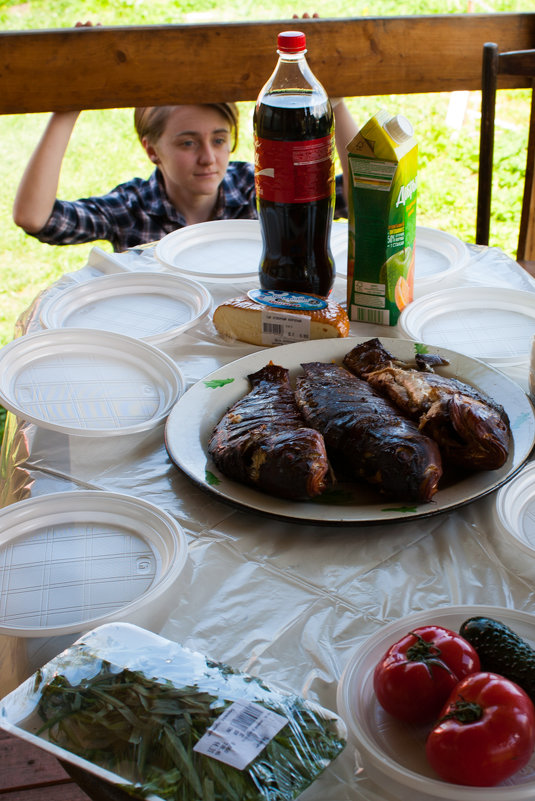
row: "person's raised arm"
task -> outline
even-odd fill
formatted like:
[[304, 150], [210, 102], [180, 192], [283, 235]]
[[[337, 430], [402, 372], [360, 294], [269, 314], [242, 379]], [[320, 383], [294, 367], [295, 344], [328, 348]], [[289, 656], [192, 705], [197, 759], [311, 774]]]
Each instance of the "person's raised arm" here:
[[[16, 194], [13, 207], [13, 217], [15, 224], [32, 233], [40, 231], [45, 225], [51, 215], [56, 197], [63, 158], [80, 111], [53, 113], [43, 134], [27, 165]], [[92, 21], [76, 21], [75, 28], [90, 28], [94, 25]], [[96, 23], [98, 28], [101, 23]]]
[[[347, 152], [346, 147], [359, 130], [357, 125], [345, 103], [343, 97], [331, 97], [330, 101], [333, 109], [335, 122], [335, 145], [341, 163], [343, 179], [343, 186], [346, 202], [348, 201], [349, 171]], [[302, 14], [302, 19], [319, 19], [319, 15], [317, 12], [311, 13], [306, 12]], [[293, 13], [293, 19], [299, 19], [299, 14]]]
[[349, 178], [349, 167], [347, 150], [347, 146], [357, 133], [359, 129], [357, 124], [345, 103], [343, 98], [330, 98], [335, 120], [335, 145], [341, 163], [343, 179], [344, 194], [347, 202], [348, 198]]
[[62, 161], [74, 127], [80, 111], [56, 112], [52, 114], [42, 136], [29, 161], [17, 190], [13, 207], [13, 217], [15, 224], [29, 232], [36, 233], [44, 227], [52, 212], [57, 193]]

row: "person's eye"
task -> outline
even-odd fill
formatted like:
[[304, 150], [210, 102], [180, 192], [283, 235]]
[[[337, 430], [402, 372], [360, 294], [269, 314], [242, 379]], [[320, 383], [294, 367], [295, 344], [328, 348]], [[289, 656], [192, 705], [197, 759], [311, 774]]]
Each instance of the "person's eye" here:
[[182, 149], [193, 149], [195, 148], [197, 144], [195, 140], [191, 139], [189, 140], [181, 140], [178, 144], [178, 146]]
[[214, 140], [214, 146], [220, 147], [227, 146], [229, 143], [229, 138], [226, 136], [219, 136], [221, 137], [216, 137]]

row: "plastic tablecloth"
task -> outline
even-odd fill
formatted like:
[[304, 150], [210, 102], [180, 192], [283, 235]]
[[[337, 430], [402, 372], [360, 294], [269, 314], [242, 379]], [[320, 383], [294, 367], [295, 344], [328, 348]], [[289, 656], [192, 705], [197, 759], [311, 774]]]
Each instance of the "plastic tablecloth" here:
[[[9, 414], [2, 452], [1, 506], [34, 496], [79, 488], [116, 491], [147, 499], [178, 519], [189, 539], [189, 568], [159, 634], [336, 710], [336, 689], [342, 670], [357, 648], [382, 625], [416, 611], [428, 610], [431, 622], [435, 607], [488, 604], [535, 612], [535, 566], [527, 563], [523, 572], [501, 547], [495, 519], [495, 492], [450, 513], [387, 525], [337, 527], [288, 523], [237, 510], [198, 488], [174, 466], [165, 449], [162, 426], [121, 449], [115, 441], [57, 444], [58, 433], [46, 432]], [[248, 344], [223, 342], [208, 317], [166, 347], [190, 386], [215, 369], [259, 349]], [[89, 281], [100, 275], [125, 270], [162, 270], [152, 250], [113, 255], [94, 247], [82, 270], [66, 275], [33, 302], [17, 323], [15, 336], [40, 329], [39, 312], [42, 302], [76, 282]], [[351, 744], [301, 798], [336, 801], [362, 798], [371, 801], [390, 798], [367, 777]], [[455, 286], [500, 286], [535, 291], [535, 281], [499, 249], [470, 246], [470, 261], [455, 277]], [[251, 284], [207, 284], [216, 304], [251, 288]], [[397, 329], [352, 323], [350, 333], [360, 336], [399, 336]], [[505, 370], [527, 392], [529, 363]], [[49, 642], [38, 652], [42, 664], [58, 652], [59, 643]], [[337, 278], [334, 295], [343, 301], [346, 284]]]

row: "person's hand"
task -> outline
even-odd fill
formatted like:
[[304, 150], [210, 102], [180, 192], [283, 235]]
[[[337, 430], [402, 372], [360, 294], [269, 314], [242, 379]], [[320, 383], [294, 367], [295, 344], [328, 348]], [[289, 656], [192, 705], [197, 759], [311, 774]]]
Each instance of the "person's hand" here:
[[[312, 15], [307, 12], [304, 12], [301, 17], [297, 14], [293, 14], [292, 19], [299, 19], [299, 18], [305, 19], [319, 19], [319, 15], [317, 12], [313, 12]], [[333, 112], [337, 106], [344, 102], [344, 97], [331, 97], [329, 98]]]

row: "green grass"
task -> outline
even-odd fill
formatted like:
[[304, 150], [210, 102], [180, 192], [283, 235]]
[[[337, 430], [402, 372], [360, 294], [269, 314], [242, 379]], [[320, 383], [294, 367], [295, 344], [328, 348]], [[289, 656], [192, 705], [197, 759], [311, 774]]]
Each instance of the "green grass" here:
[[[100, 21], [103, 25], [132, 25], [264, 19], [290, 19], [293, 12], [316, 11], [323, 17], [342, 17], [466, 12], [468, 0], [414, 0], [402, 4], [396, 0], [376, 0], [374, 4], [358, 0], [319, 0], [310, 8], [279, 0], [195, 0], [180, 2], [169, 0], [98, 2], [34, 0], [22, 3], [0, 1], [0, 24], [3, 30], [14, 30], [71, 27], [78, 20]], [[469, 242], [474, 240], [480, 93], [456, 96], [466, 100], [466, 115], [459, 135], [446, 124], [451, 95], [441, 94], [358, 98], [358, 84], [353, 98], [348, 101], [357, 122], [362, 125], [380, 106], [406, 115], [414, 125], [419, 144], [418, 224], [445, 229]], [[93, 244], [62, 247], [44, 246], [15, 227], [10, 214], [17, 185], [27, 161], [43, 129], [48, 115], [0, 116], [0, 139], [3, 151], [0, 169], [2, 192], [0, 196], [0, 235], [2, 243], [0, 323], [0, 346], [12, 339], [16, 318], [42, 289], [63, 274], [83, 267]], [[58, 195], [68, 199], [105, 191], [134, 175], [148, 176], [152, 168], [135, 137], [130, 108], [83, 112], [77, 124], [64, 162]], [[499, 92], [496, 152], [500, 184], [494, 190], [494, 219], [492, 225], [492, 243], [515, 255], [524, 167], [522, 155], [526, 146], [529, 103], [527, 91]], [[252, 103], [241, 103], [241, 140], [236, 158], [252, 159]], [[490, 0], [493, 11], [533, 11], [532, 0]], [[489, 12], [489, 2], [475, 7], [475, 11]], [[98, 242], [99, 246], [110, 251], [109, 244]]]

